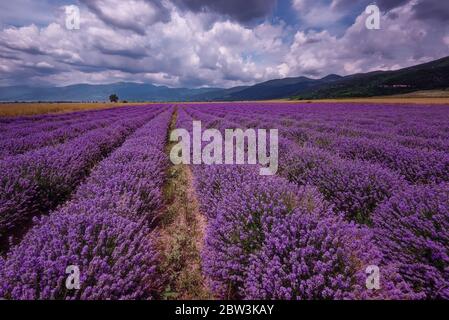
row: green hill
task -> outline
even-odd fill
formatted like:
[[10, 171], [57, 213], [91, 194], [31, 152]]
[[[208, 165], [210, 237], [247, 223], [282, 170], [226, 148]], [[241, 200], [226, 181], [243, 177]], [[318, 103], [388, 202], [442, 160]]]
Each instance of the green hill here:
[[328, 84], [306, 91], [298, 90], [293, 96], [297, 99], [315, 99], [338, 98], [361, 97], [384, 96], [402, 94], [423, 90], [442, 90], [449, 87], [449, 56], [441, 59], [427, 63], [407, 68], [394, 71], [379, 71], [363, 74], [358, 74], [347, 76]]

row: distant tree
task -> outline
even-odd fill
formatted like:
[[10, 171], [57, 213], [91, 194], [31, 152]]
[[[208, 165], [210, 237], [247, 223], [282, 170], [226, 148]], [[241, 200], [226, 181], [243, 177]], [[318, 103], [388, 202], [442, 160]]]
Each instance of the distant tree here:
[[119, 97], [115, 94], [111, 94], [109, 97], [109, 99], [111, 102], [115, 102], [114, 103], [119, 101]]

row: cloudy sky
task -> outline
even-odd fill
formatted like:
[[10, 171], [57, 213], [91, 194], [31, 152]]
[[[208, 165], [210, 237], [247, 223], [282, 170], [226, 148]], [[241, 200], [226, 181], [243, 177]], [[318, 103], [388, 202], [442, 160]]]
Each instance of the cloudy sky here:
[[[1, 0], [0, 5], [0, 86], [15, 85], [65, 85], [77, 83], [109, 83], [121, 81], [146, 82], [176, 87], [181, 86], [191, 87], [212, 86], [228, 87], [290, 76], [307, 76], [315, 78], [334, 73], [343, 75], [380, 69], [397, 69], [449, 55], [449, 0], [199, 0]], [[380, 30], [367, 30], [365, 7], [375, 2], [381, 10]], [[80, 9], [80, 30], [69, 30], [66, 26], [66, 7], [74, 5]]]

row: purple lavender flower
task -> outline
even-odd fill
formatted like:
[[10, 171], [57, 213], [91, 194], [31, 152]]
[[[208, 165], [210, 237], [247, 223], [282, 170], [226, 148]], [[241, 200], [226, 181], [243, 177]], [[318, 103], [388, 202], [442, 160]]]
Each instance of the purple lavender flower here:
[[[106, 159], [99, 163], [86, 181], [79, 187], [72, 200], [48, 216], [35, 220], [35, 225], [18, 245], [12, 248], [0, 267], [0, 296], [9, 299], [144, 299], [159, 298], [163, 276], [157, 272], [158, 258], [154, 237], [150, 228], [164, 205], [161, 196], [167, 160], [163, 152], [167, 128], [171, 113], [167, 111], [158, 115], [133, 134], [126, 142]], [[81, 272], [81, 290], [68, 290], [65, 286], [66, 268], [71, 265], [77, 266]]]
[[17, 156], [11, 156], [0, 160], [0, 240], [6, 243], [6, 238], [20, 229], [34, 216], [47, 213], [68, 198], [82, 180], [88, 175], [91, 168], [120, 144], [135, 130], [140, 127], [165, 108], [152, 107], [149, 113], [147, 108], [143, 107], [134, 116], [117, 121], [109, 126], [90, 131], [73, 140], [56, 146], [40, 148]]
[[449, 187], [447, 183], [433, 186], [412, 186], [394, 195], [391, 199], [380, 206], [374, 213], [374, 233], [384, 253], [387, 260], [400, 265], [400, 271], [404, 278], [411, 283], [416, 291], [424, 293], [428, 299], [449, 299]]
[[[231, 186], [223, 189], [222, 199], [216, 207], [215, 217], [210, 220], [208, 225], [204, 250], [202, 255], [204, 270], [211, 281], [212, 288], [220, 297], [229, 298], [245, 298], [244, 285], [251, 255], [259, 250], [264, 240], [265, 234], [269, 232], [274, 218], [278, 216], [288, 216], [301, 202], [305, 202], [305, 195], [295, 193], [296, 188], [286, 182], [276, 179], [263, 179], [246, 181], [242, 178], [242, 183], [234, 186], [234, 190], [230, 190]], [[215, 215], [207, 213], [210, 218]]]
[[[156, 298], [161, 276], [156, 272], [157, 254], [148, 230], [140, 224], [119, 216], [100, 211], [92, 212], [62, 212], [40, 219], [19, 245], [10, 252], [0, 269], [0, 297], [8, 299], [145, 299]], [[78, 266], [80, 271], [80, 290], [67, 290], [65, 282], [68, 276], [65, 269], [70, 265]]]
[[[278, 217], [273, 223], [271, 232], [267, 234], [261, 250], [251, 257], [245, 284], [246, 299], [280, 299], [285, 300], [298, 299], [302, 300], [341, 299], [411, 299], [417, 297], [391, 266], [381, 264], [381, 254], [374, 244], [369, 230], [344, 221], [337, 216], [325, 215], [319, 212], [309, 212], [302, 210], [296, 210], [287, 217]], [[380, 271], [380, 288], [371, 290], [366, 287], [366, 267], [372, 265], [378, 266]]]

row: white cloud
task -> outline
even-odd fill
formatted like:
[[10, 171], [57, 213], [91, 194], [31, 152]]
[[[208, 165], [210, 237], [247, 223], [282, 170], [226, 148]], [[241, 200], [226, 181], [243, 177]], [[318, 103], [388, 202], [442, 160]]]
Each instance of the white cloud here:
[[[173, 86], [190, 85], [199, 86], [203, 85], [228, 86], [264, 80], [274, 76], [281, 76], [280, 72], [272, 68], [273, 62], [278, 63], [279, 52], [287, 48], [282, 39], [284, 26], [264, 23], [252, 28], [227, 20], [219, 20], [210, 25], [204, 22], [208, 18], [206, 14], [197, 14], [190, 12], [183, 12], [173, 5], [165, 4], [170, 12], [169, 19], [145, 26], [144, 32], [136, 32], [130, 28], [119, 28], [117, 21], [125, 21], [127, 16], [134, 19], [137, 7], [121, 13], [115, 20], [112, 26], [95, 11], [81, 8], [81, 30], [65, 30], [63, 9], [58, 21], [43, 27], [32, 25], [18, 28], [10, 27], [0, 32], [0, 44], [9, 52], [19, 55], [22, 61], [31, 61], [36, 68], [34, 75], [30, 67], [24, 71], [20, 62], [11, 66], [17, 76], [21, 72], [26, 72], [27, 78], [31, 81], [40, 82], [44, 76], [45, 80], [64, 84], [75, 82], [126, 79], [133, 81], [152, 81]], [[45, 63], [53, 66], [54, 74], [43, 75], [36, 63]], [[110, 14], [105, 9], [103, 15]], [[68, 76], [72, 69], [73, 77]], [[257, 64], [251, 59], [258, 59]]]
[[443, 39], [443, 41], [448, 47], [449, 45], [449, 36], [445, 36]]
[[368, 30], [365, 26], [366, 15], [362, 13], [358, 16], [354, 24], [348, 28], [342, 37], [333, 36], [327, 31], [318, 32], [312, 30], [307, 32], [297, 31], [289, 52], [286, 56], [286, 62], [290, 69], [290, 73], [314, 76], [322, 76], [329, 73], [348, 74], [378, 70], [390, 70], [413, 65], [442, 57], [447, 55], [447, 48], [442, 41], [437, 41], [449, 33], [449, 26], [442, 24], [431, 24], [414, 18], [414, 2], [395, 8], [388, 13], [384, 13], [381, 20], [381, 30]]
[[[290, 35], [291, 27], [282, 22], [273, 23], [267, 20], [250, 26], [224, 17], [216, 18], [216, 13], [183, 10], [166, 0], [156, 1], [133, 0], [131, 5], [122, 8], [122, 0], [82, 0], [89, 5], [81, 7], [81, 30], [69, 30], [65, 29], [65, 17], [63, 7], [53, 11], [59, 13], [56, 20], [45, 25], [30, 24], [20, 27], [6, 27], [0, 30], [0, 69], [2, 73], [0, 84], [47, 83], [62, 85], [84, 82], [97, 83], [123, 81], [151, 82], [173, 86], [231, 86], [249, 84], [274, 78], [302, 75], [320, 77], [330, 73], [348, 74], [379, 69], [392, 69], [411, 65], [447, 55], [449, 27], [441, 22], [416, 18], [416, 9], [411, 2], [384, 13], [379, 31], [365, 29], [363, 12], [356, 18], [354, 24], [338, 36], [328, 28], [308, 28], [313, 25], [323, 25], [331, 17], [321, 20], [313, 17], [318, 10], [322, 10], [324, 1], [293, 0], [292, 4], [306, 24]], [[338, 9], [346, 0], [339, 0], [339, 4], [327, 11], [336, 17], [341, 16]]]
[[301, 21], [303, 26], [310, 28], [316, 28], [333, 27], [338, 26], [340, 20], [345, 16], [346, 12], [339, 10], [335, 9], [333, 5], [330, 5], [329, 0], [292, 0], [292, 6], [296, 11]]

